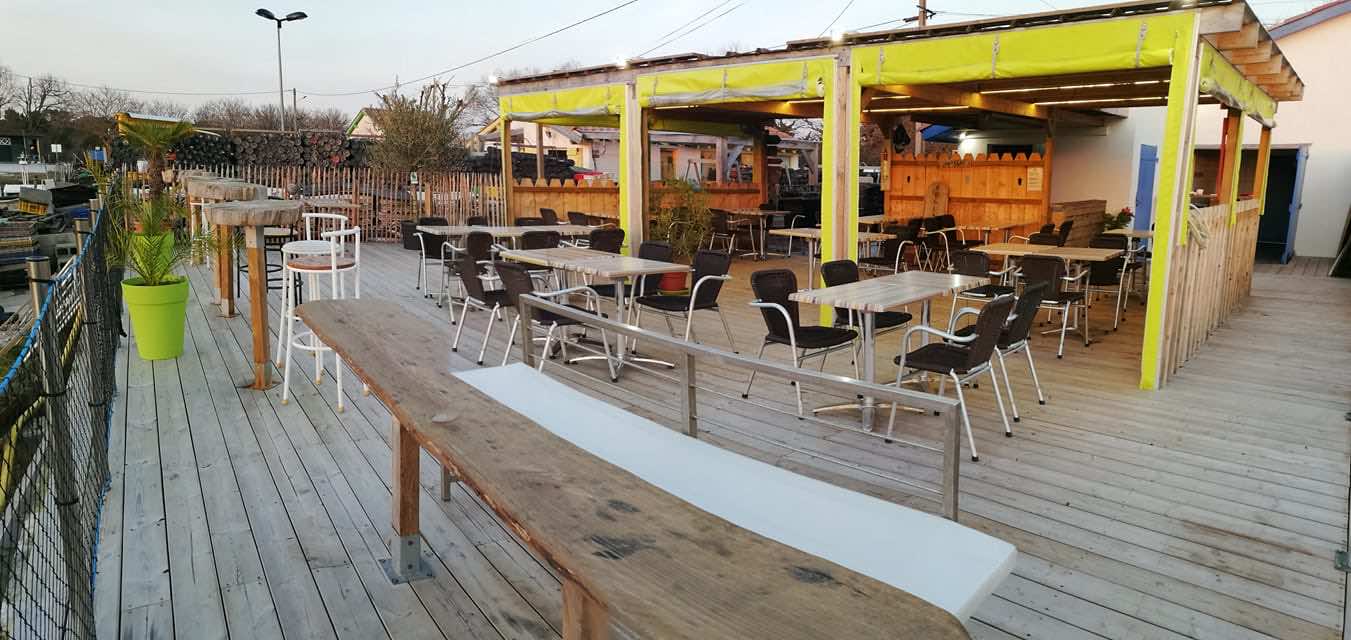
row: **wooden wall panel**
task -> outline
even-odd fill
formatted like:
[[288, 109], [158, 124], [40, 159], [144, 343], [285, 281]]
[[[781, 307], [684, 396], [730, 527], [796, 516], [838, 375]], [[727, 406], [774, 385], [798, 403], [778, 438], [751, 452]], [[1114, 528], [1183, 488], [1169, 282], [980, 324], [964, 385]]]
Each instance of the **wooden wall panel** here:
[[953, 154], [892, 154], [889, 172], [890, 183], [887, 192], [889, 219], [899, 221], [922, 215], [924, 193], [930, 183], [941, 182], [950, 187], [949, 209], [959, 224], [1011, 224], [1030, 225], [1045, 222], [1048, 214], [1043, 195], [1050, 185], [1045, 178], [1049, 176], [1048, 162], [1039, 154], [965, 155]]

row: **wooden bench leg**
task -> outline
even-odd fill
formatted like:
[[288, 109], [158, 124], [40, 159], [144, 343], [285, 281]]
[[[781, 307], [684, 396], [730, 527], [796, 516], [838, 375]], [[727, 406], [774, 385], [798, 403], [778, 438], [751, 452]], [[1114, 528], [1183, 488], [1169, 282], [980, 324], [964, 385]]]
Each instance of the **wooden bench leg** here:
[[563, 619], [562, 640], [607, 640], [609, 636], [608, 614], [602, 604], [595, 599], [573, 580], [566, 577], [562, 580], [563, 601]]
[[380, 561], [392, 583], [399, 584], [432, 577], [431, 569], [421, 558], [421, 538], [419, 532], [419, 460], [420, 448], [411, 431], [402, 427], [398, 420], [391, 416], [393, 490], [391, 504], [394, 535], [389, 543], [390, 559]]
[[452, 499], [451, 494], [451, 487], [453, 483], [458, 482], [458, 477], [449, 469], [443, 466], [441, 470], [440, 496], [442, 501], [448, 502]]

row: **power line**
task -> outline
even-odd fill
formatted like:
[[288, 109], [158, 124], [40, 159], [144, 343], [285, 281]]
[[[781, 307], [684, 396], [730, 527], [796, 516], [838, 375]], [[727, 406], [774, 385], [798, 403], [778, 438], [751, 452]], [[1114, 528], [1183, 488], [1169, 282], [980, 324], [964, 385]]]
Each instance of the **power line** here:
[[[275, 93], [275, 90], [220, 92], [199, 92], [172, 90], [154, 90], [134, 89], [79, 83], [60, 79], [64, 84], [75, 87], [90, 89], [109, 89], [126, 93], [156, 95], [170, 95], [200, 97], [210, 97], [256, 95], [269, 95]], [[13, 75], [21, 78], [38, 81], [43, 77], [23, 74], [15, 72]]]
[[414, 79], [405, 83], [355, 91], [330, 93], [324, 92], [305, 91], [308, 95], [326, 97], [350, 96], [389, 90], [407, 84], [414, 84], [469, 67], [516, 50], [574, 28], [634, 4], [640, 0], [627, 0], [615, 6], [546, 33], [475, 59], [444, 70]]
[[849, 0], [831, 22], [818, 34], [818, 38], [823, 36], [833, 27], [849, 8], [853, 5], [855, 0]]
[[638, 54], [636, 57], [641, 58], [654, 51], [660, 49], [693, 33], [712, 23], [734, 11], [745, 4], [745, 2], [741, 2], [735, 5], [705, 21], [690, 28], [685, 31]]
[[657, 38], [656, 40], [661, 41], [678, 32], [693, 23], [703, 18], [718, 9], [730, 3], [733, 0], [723, 0], [723, 1], [700, 14], [694, 18], [686, 22]]

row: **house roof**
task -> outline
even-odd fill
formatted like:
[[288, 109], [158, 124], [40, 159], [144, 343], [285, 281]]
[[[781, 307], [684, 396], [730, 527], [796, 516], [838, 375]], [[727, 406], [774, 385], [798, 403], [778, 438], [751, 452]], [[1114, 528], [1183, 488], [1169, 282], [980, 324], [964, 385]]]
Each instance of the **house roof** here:
[[385, 111], [385, 108], [373, 107], [363, 107], [357, 112], [352, 121], [345, 130], [345, 135], [350, 136], [362, 120], [369, 116], [378, 127], [379, 122]]
[[1270, 36], [1275, 40], [1304, 30], [1329, 20], [1351, 12], [1351, 0], [1334, 0], [1282, 21], [1269, 30]]

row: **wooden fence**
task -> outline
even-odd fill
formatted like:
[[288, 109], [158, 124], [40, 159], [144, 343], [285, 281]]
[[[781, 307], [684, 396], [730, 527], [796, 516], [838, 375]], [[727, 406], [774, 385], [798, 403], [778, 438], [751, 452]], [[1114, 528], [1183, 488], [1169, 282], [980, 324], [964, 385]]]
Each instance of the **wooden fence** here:
[[[619, 210], [618, 184], [610, 181], [537, 180], [525, 178], [516, 180], [513, 190], [511, 207], [512, 217], [537, 217], [541, 208], [551, 208], [560, 216], [565, 216], [569, 210], [617, 218]], [[757, 208], [761, 203], [758, 185], [754, 183], [705, 183], [699, 187], [708, 195], [708, 207], [728, 210]], [[648, 196], [656, 203], [665, 190], [661, 182], [652, 182]]]
[[894, 154], [886, 167], [887, 173], [883, 180], [887, 188], [885, 210], [889, 219], [901, 220], [922, 215], [926, 191], [933, 182], [945, 183], [949, 187], [948, 208], [959, 224], [1003, 224], [1038, 225], [1047, 221], [1050, 168], [1049, 158], [1043, 158], [1040, 154], [966, 155], [952, 154]]
[[451, 224], [463, 224], [469, 216], [486, 215], [492, 224], [508, 224], [510, 220], [502, 201], [501, 179], [498, 175], [477, 173], [419, 172], [416, 186], [411, 184], [409, 174], [365, 168], [331, 168], [288, 166], [222, 166], [194, 167], [212, 171], [223, 177], [232, 177], [267, 186], [271, 195], [290, 199], [300, 197], [312, 198], [335, 197], [350, 200], [364, 206], [353, 223], [362, 227], [365, 240], [387, 241], [400, 239], [400, 222], [425, 216], [445, 217]]
[[1211, 333], [1248, 299], [1251, 288], [1259, 215], [1259, 200], [1240, 201], [1236, 206], [1236, 222], [1231, 225], [1229, 206], [1224, 204], [1193, 210], [1189, 213], [1188, 244], [1176, 248], [1171, 259], [1165, 323], [1164, 369], [1163, 382], [1195, 354]]

